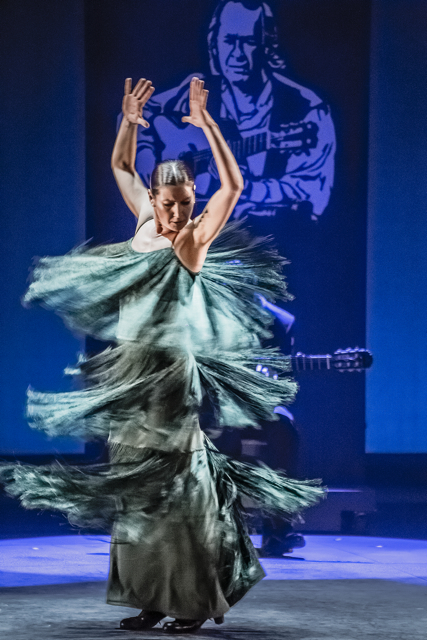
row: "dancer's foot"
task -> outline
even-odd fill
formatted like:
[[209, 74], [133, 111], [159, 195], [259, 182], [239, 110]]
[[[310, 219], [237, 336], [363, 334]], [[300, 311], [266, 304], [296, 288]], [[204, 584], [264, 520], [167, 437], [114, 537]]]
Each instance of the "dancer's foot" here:
[[120, 623], [120, 629], [129, 630], [139, 630], [148, 629], [152, 628], [166, 616], [163, 613], [157, 612], [140, 611], [142, 612], [137, 616], [123, 619]]
[[302, 534], [293, 532], [288, 534], [282, 538], [270, 536], [260, 549], [260, 557], [280, 557], [287, 553], [291, 553], [296, 548], [301, 548], [305, 546], [306, 542]]
[[170, 622], [166, 622], [163, 626], [163, 632], [170, 634], [176, 634], [193, 633], [197, 631], [204, 624], [205, 620], [178, 619], [173, 620], [175, 621]]

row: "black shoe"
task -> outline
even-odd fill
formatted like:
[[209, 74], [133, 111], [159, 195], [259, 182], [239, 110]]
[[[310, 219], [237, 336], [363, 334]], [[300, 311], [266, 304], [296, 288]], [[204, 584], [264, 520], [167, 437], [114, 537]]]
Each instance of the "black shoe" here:
[[270, 537], [260, 550], [260, 557], [281, 557], [287, 553], [291, 553], [296, 548], [301, 548], [305, 546], [306, 542], [302, 534], [298, 533], [290, 533], [282, 538]]
[[129, 630], [141, 630], [148, 629], [152, 628], [166, 616], [162, 613], [158, 612], [149, 612], [141, 611], [141, 613], [137, 616], [123, 619], [120, 623], [120, 629]]
[[[291, 533], [286, 535], [283, 541], [284, 545], [288, 547], [289, 551], [288, 552], [292, 551], [297, 548], [302, 548], [306, 546], [306, 542], [302, 534], [298, 533]], [[285, 554], [288, 551], [284, 551]]]
[[178, 619], [170, 622], [166, 622], [163, 626], [163, 632], [170, 634], [176, 634], [193, 633], [197, 631], [204, 624], [205, 620]]

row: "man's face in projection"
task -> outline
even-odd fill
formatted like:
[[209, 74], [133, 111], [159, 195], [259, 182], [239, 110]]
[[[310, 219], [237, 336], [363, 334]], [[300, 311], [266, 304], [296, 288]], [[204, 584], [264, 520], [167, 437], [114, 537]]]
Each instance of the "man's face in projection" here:
[[232, 84], [244, 83], [260, 74], [261, 66], [262, 43], [261, 22], [261, 8], [250, 10], [246, 8], [240, 3], [230, 2], [224, 8], [221, 14], [217, 42], [219, 63], [222, 75]]

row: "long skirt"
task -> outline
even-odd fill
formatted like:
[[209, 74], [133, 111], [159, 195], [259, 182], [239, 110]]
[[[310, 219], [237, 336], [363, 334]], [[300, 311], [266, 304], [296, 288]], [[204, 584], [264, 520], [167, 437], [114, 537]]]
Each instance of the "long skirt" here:
[[[203, 619], [220, 617], [265, 575], [247, 532], [236, 497], [218, 489], [218, 478], [209, 460], [206, 448], [191, 452], [162, 453], [163, 460], [163, 487], [173, 485], [173, 504], [166, 497], [167, 505], [156, 495], [153, 486], [152, 505], [144, 510], [143, 537], [138, 544], [120, 541], [120, 524], [112, 536], [107, 597], [108, 604], [138, 608], [147, 611], [157, 611], [172, 617], [191, 619]], [[153, 455], [158, 456], [159, 452], [122, 445], [111, 445], [111, 460], [112, 464], [142, 463]]]

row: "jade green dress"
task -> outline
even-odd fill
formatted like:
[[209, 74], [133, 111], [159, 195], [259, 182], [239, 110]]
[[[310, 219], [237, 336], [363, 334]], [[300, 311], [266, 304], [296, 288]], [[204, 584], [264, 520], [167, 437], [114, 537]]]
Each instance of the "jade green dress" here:
[[[218, 451], [199, 427], [199, 411], [204, 395], [209, 397], [218, 426], [255, 427], [261, 419], [274, 419], [273, 407], [291, 402], [297, 389], [289, 375], [289, 360], [275, 349], [261, 348], [261, 340], [269, 335], [270, 314], [260, 305], [256, 292], [271, 300], [288, 297], [281, 270], [284, 262], [266, 238], [252, 239], [241, 224], [228, 224], [210, 248], [201, 273], [193, 274], [180, 263], [172, 247], [145, 253], [135, 252], [130, 241], [89, 248], [83, 245], [64, 256], [41, 258], [35, 270], [23, 303], [37, 302], [59, 314], [70, 329], [114, 344], [95, 356], [81, 360], [66, 372], [78, 378], [80, 387], [65, 393], [28, 392], [27, 412], [30, 425], [52, 436], [72, 436], [85, 439], [109, 438], [110, 463], [71, 467], [58, 462], [47, 466], [1, 464], [0, 478], [9, 494], [19, 497], [25, 508], [58, 509], [76, 526], [105, 530], [112, 533], [107, 603], [160, 612], [176, 618], [201, 619], [220, 617], [265, 575], [249, 537], [245, 518], [248, 505], [289, 519], [327, 494], [319, 480], [294, 480], [263, 465], [251, 465], [230, 459]], [[277, 381], [255, 372], [259, 363], [282, 372]]]

